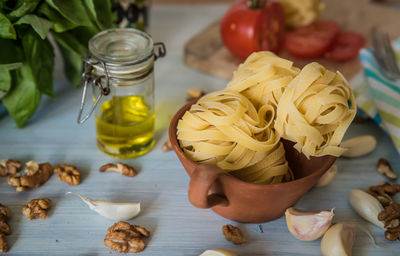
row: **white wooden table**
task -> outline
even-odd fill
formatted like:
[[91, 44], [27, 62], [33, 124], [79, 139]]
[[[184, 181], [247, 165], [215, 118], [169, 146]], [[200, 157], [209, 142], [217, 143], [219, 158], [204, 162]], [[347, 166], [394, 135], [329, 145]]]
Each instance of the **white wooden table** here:
[[[113, 173], [98, 173], [98, 167], [106, 163], [116, 161], [97, 150], [95, 141], [94, 120], [90, 120], [83, 125], [77, 125], [76, 120], [81, 90], [70, 87], [62, 76], [60, 65], [56, 74], [57, 100], [43, 98], [40, 108], [24, 129], [16, 129], [10, 117], [0, 119], [0, 158], [18, 159], [22, 161], [35, 160], [39, 162], [48, 161], [53, 164], [67, 163], [77, 165], [83, 173], [83, 183], [78, 186], [71, 186], [59, 181], [56, 174], [39, 189], [17, 193], [7, 183], [6, 178], [0, 178], [0, 202], [10, 207], [13, 213], [9, 222], [13, 230], [12, 235], [7, 238], [11, 247], [8, 255], [101, 255], [116, 254], [102, 244], [107, 228], [115, 223], [96, 214], [76, 197], [64, 195], [68, 191], [75, 191], [92, 198], [102, 198], [114, 201], [141, 201], [142, 211], [139, 216], [130, 222], [144, 226], [152, 232], [146, 249], [139, 255], [198, 255], [209, 248], [227, 248], [241, 255], [320, 255], [320, 240], [312, 242], [302, 242], [291, 236], [286, 227], [284, 218], [263, 224], [264, 233], [257, 233], [255, 224], [232, 223], [241, 227], [248, 243], [238, 247], [226, 241], [221, 232], [221, 226], [232, 222], [217, 215], [210, 210], [197, 209], [190, 204], [187, 198], [187, 191], [189, 179], [174, 152], [163, 153], [160, 148], [167, 138], [168, 119], [185, 101], [187, 88], [199, 88], [209, 91], [225, 88], [226, 81], [208, 76], [186, 67], [182, 60], [184, 42], [224, 12], [227, 5], [154, 5], [151, 11], [151, 32], [154, 40], [165, 42], [168, 52], [167, 57], [156, 62], [156, 146], [150, 153], [142, 157], [125, 161], [141, 170], [136, 177], [130, 178]], [[296, 206], [300, 208], [312, 210], [335, 209], [335, 221], [354, 221], [369, 229], [380, 243], [384, 244], [384, 248], [375, 248], [365, 234], [359, 233], [353, 251], [354, 255], [400, 255], [400, 242], [385, 242], [383, 231], [360, 219], [352, 210], [347, 200], [348, 192], [353, 188], [365, 188], [383, 181], [383, 177], [374, 170], [378, 158], [384, 157], [390, 160], [396, 172], [400, 175], [400, 159], [387, 135], [371, 121], [359, 124], [353, 124], [346, 137], [372, 133], [378, 140], [377, 148], [371, 155], [351, 160], [338, 158], [339, 175], [328, 187], [310, 190]], [[20, 208], [32, 198], [50, 197], [54, 203], [48, 219], [28, 221], [21, 214]]]

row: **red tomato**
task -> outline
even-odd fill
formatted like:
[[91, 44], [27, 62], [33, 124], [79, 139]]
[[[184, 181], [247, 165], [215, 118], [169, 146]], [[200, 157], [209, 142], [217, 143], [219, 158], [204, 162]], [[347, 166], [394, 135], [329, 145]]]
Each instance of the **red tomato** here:
[[303, 58], [313, 58], [321, 56], [330, 48], [333, 43], [335, 38], [339, 31], [339, 26], [336, 22], [332, 21], [319, 21], [307, 26], [301, 27], [291, 32], [286, 36], [285, 41], [285, 47], [292, 55]]
[[365, 40], [364, 36], [358, 33], [350, 31], [341, 31], [337, 37], [331, 49], [326, 53], [326, 57], [332, 60], [337, 61], [345, 61], [353, 58], [358, 56], [359, 51], [365, 44]]
[[264, 8], [260, 9], [251, 9], [248, 5], [246, 0], [243, 0], [232, 5], [225, 14], [221, 21], [221, 25], [220, 30], [222, 39], [224, 44], [231, 53], [242, 59], [246, 59], [253, 52], [264, 50], [268, 50], [277, 53], [279, 50], [284, 38], [285, 26], [284, 11], [280, 3], [272, 1], [268, 1]]

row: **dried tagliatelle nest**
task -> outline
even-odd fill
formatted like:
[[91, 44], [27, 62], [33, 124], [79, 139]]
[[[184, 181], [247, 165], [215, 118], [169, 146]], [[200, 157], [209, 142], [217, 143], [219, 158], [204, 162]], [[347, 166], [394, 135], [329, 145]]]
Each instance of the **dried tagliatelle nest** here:
[[272, 128], [275, 112], [273, 105], [264, 105], [257, 110], [251, 102], [243, 95], [234, 91], [223, 90], [207, 94], [199, 99], [183, 116], [177, 126], [177, 137], [184, 152], [190, 159], [198, 163], [213, 164], [245, 181], [250, 182], [264, 184], [278, 183], [291, 180], [292, 176], [285, 158], [285, 152], [279, 136]]
[[293, 62], [279, 57], [272, 52], [264, 51], [251, 54], [244, 63], [239, 65], [238, 69], [234, 72], [232, 80], [228, 83], [227, 88], [229, 90], [240, 92], [250, 100], [254, 105], [257, 108], [267, 104], [270, 104], [276, 108], [281, 97], [286, 87], [300, 71], [300, 69], [293, 66]]
[[316, 62], [306, 65], [300, 72], [287, 86], [278, 104], [274, 129], [285, 139], [295, 142], [294, 148], [303, 153], [306, 157], [327, 155], [340, 156], [346, 149], [340, 147], [339, 145], [347, 129], [354, 118], [356, 113], [356, 105], [354, 96], [351, 89], [346, 80], [339, 72], [335, 73], [326, 69]]
[[346, 150], [339, 146], [344, 134], [354, 117], [356, 112], [355, 99], [347, 82], [339, 72], [335, 73], [316, 63], [312, 63], [301, 69], [294, 67], [292, 62], [281, 58], [270, 52], [258, 52], [250, 55], [234, 74], [226, 89], [204, 95], [183, 115], [177, 126], [177, 137], [184, 152], [190, 159], [200, 164], [213, 164], [247, 182], [263, 184], [273, 184], [292, 180], [293, 176], [286, 160], [284, 147], [280, 140], [284, 139], [295, 142], [294, 148], [307, 157], [328, 155], [339, 156]]

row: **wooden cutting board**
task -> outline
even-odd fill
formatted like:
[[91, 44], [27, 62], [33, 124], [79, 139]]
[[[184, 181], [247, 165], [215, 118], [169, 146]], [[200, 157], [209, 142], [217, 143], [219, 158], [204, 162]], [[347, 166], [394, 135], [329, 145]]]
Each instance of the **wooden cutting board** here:
[[[400, 37], [400, 12], [393, 8], [380, 4], [374, 3], [369, 0], [324, 0], [326, 7], [322, 15], [324, 19], [334, 20], [338, 22], [342, 29], [358, 31], [364, 35], [367, 39], [367, 44], [369, 44], [369, 33], [372, 27], [377, 27], [389, 33], [392, 38]], [[198, 70], [226, 79], [231, 79], [233, 71], [235, 70], [241, 61], [230, 53], [224, 46], [221, 40], [219, 29], [219, 21], [215, 21], [188, 41], [185, 46], [184, 58], [187, 65]], [[321, 58], [309, 60], [296, 59], [284, 50], [279, 55], [287, 59], [294, 61], [295, 65], [301, 67], [312, 61], [316, 61], [328, 68], [332, 70], [339, 70], [349, 80], [357, 74], [361, 69], [360, 63], [357, 58], [346, 62], [334, 62]]]

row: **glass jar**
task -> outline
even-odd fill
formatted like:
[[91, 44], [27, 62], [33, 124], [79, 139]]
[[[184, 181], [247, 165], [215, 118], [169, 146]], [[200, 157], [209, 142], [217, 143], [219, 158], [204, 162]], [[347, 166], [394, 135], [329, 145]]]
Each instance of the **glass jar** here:
[[[153, 65], [156, 58], [165, 56], [165, 46], [161, 43], [153, 44], [152, 38], [144, 32], [134, 29], [111, 29], [100, 32], [91, 38], [89, 42], [89, 55], [85, 61], [85, 70], [83, 76], [84, 86], [80, 113], [78, 119], [78, 123], [82, 123], [95, 111], [97, 145], [100, 150], [111, 156], [119, 158], [132, 158], [140, 156], [150, 151], [154, 145], [154, 82]], [[88, 115], [81, 119], [88, 84], [92, 85], [93, 100], [94, 102]], [[154, 47], [158, 48], [158, 53], [154, 53]]]

